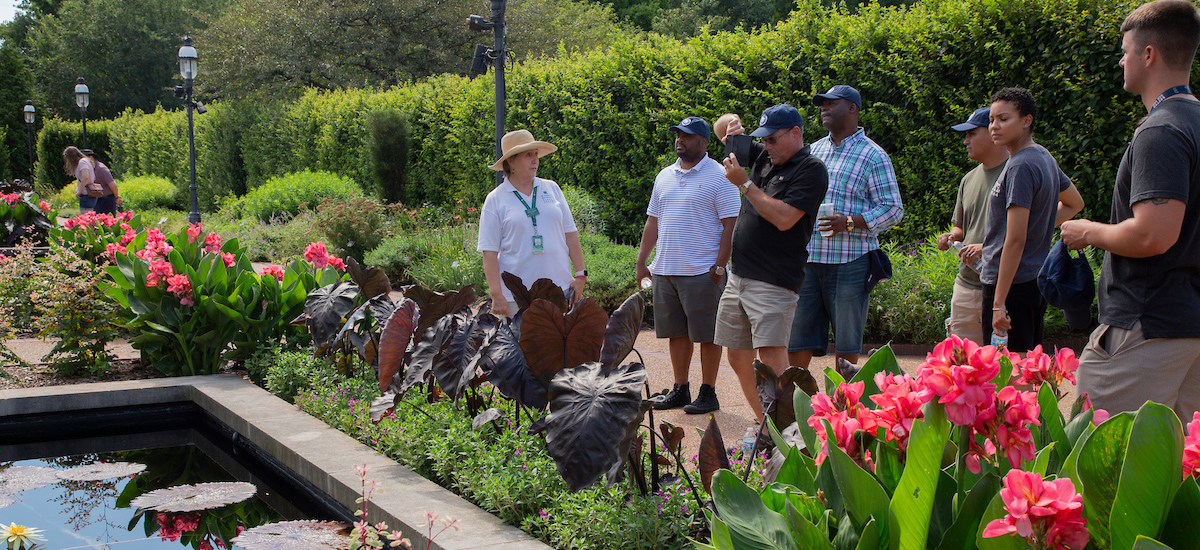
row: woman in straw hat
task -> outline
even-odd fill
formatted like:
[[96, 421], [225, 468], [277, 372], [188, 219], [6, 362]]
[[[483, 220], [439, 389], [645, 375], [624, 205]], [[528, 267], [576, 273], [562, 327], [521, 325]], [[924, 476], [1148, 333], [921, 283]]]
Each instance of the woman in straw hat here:
[[565, 291], [572, 290], [575, 298], [581, 297], [586, 278], [583, 254], [573, 216], [560, 188], [554, 181], [536, 177], [540, 157], [557, 151], [556, 145], [534, 139], [528, 130], [515, 130], [504, 135], [501, 142], [503, 155], [488, 168], [505, 173], [504, 181], [489, 193], [483, 205], [479, 227], [477, 250], [483, 253], [484, 271], [493, 301], [492, 312], [497, 315], [515, 315], [517, 311], [511, 292], [502, 284], [501, 273], [508, 272], [519, 276], [527, 286], [542, 278], [548, 278]]

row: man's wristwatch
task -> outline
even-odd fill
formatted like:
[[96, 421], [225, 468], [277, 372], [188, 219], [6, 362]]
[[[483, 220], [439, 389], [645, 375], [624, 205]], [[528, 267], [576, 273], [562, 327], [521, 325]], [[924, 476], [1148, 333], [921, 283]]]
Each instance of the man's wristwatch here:
[[712, 265], [711, 270], [719, 276], [723, 277], [726, 273], [726, 269], [724, 266]]
[[854, 219], [852, 215], [848, 215], [847, 218], [847, 229], [845, 230], [849, 231], [854, 229], [855, 225]]
[[746, 182], [740, 185], [740, 190], [743, 194], [747, 193], [750, 187], [751, 183], [751, 181], [747, 180]]

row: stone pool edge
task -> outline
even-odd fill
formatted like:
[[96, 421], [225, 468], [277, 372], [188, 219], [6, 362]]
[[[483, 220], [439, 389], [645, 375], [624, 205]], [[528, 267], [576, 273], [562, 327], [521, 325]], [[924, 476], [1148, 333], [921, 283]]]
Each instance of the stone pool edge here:
[[459, 519], [460, 531], [447, 530], [435, 539], [432, 548], [443, 550], [499, 549], [504, 550], [543, 550], [551, 548], [539, 540], [487, 512], [236, 375], [199, 376], [0, 390], [0, 417], [191, 401], [347, 508], [356, 511], [361, 485], [354, 466], [368, 464], [368, 478], [376, 481], [377, 486], [368, 512], [373, 522], [386, 521], [390, 529], [399, 529], [412, 541], [414, 548], [424, 548], [426, 512]]

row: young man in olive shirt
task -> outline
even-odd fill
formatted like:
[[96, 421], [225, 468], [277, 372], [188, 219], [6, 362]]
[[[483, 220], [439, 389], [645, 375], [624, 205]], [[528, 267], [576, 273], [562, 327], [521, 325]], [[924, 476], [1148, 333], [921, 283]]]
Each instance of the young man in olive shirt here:
[[1200, 103], [1187, 86], [1194, 57], [1200, 42], [1200, 14], [1189, 0], [1155, 0], [1134, 10], [1123, 23], [1122, 60], [1125, 90], [1139, 95], [1149, 114], [1135, 132], [1118, 168], [1109, 224], [1085, 220], [1065, 222], [1062, 228], [1063, 239], [1073, 250], [1093, 245], [1107, 251], [1101, 273], [1099, 293], [1100, 326], [1094, 331], [1080, 358], [1078, 391], [1087, 392], [1096, 406], [1112, 413], [1135, 410], [1148, 400], [1171, 406], [1185, 423], [1200, 407], [1200, 135]]
[[[787, 345], [800, 287], [803, 281], [808, 241], [812, 233], [816, 211], [827, 189], [828, 177], [824, 164], [810, 153], [803, 140], [803, 120], [794, 106], [782, 104], [767, 108], [759, 119], [759, 126], [750, 136], [761, 138], [761, 144], [751, 144], [749, 167], [743, 168], [732, 154], [724, 160], [726, 176], [743, 194], [740, 212], [734, 226], [730, 275], [718, 308], [715, 343], [728, 349], [727, 355], [748, 401], [760, 421], [762, 416], [753, 367], [755, 355], [778, 374], [788, 368]], [[739, 135], [744, 131], [739, 118], [729, 123], [728, 135]]]

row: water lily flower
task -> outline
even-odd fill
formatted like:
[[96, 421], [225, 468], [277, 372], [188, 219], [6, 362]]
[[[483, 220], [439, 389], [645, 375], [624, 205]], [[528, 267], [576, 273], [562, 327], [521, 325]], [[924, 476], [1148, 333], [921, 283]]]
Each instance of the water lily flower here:
[[11, 523], [7, 528], [0, 524], [0, 539], [8, 543], [9, 547], [14, 548], [20, 548], [23, 546], [32, 546], [34, 541], [42, 541], [46, 540], [41, 534], [41, 529], [39, 529], [18, 525]]

